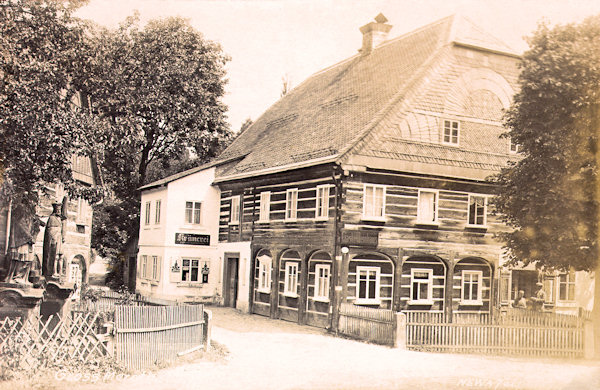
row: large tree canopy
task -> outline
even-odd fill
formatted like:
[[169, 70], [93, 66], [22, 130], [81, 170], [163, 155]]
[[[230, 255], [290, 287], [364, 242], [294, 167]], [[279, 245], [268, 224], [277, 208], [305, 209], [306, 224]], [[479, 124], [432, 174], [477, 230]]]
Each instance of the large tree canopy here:
[[69, 83], [75, 68], [81, 66], [81, 50], [83, 46], [83, 31], [71, 14], [77, 5], [72, 2], [21, 0], [1, 0], [0, 5], [0, 164], [4, 171], [0, 182], [2, 186], [2, 200], [12, 199], [13, 206], [25, 214], [33, 213], [46, 183], [61, 181], [70, 192], [82, 195], [90, 199], [93, 194], [89, 191], [83, 194], [72, 178], [71, 159], [74, 153], [84, 154], [88, 151], [83, 147], [88, 130], [94, 127], [92, 118], [74, 105], [74, 92]]
[[[225, 77], [224, 66], [228, 60], [218, 44], [206, 40], [182, 18], [170, 18], [151, 21], [142, 28], [135, 16], [127, 19], [118, 29], [90, 28], [86, 58], [90, 60], [74, 80], [75, 87], [89, 96], [92, 110], [103, 122], [103, 129], [95, 134], [94, 140], [102, 149], [101, 163], [103, 178], [115, 196], [105, 209], [97, 209], [97, 217], [115, 224], [103, 230], [99, 219], [94, 228], [94, 244], [106, 255], [108, 250], [118, 251], [117, 243], [124, 244], [124, 238], [137, 235], [139, 212], [139, 195], [136, 189], [145, 184], [149, 166], [166, 166], [192, 149], [199, 164], [216, 155], [223, 143], [231, 137], [225, 118], [226, 107], [221, 100], [224, 93]], [[110, 217], [102, 216], [103, 211], [109, 213]]]
[[497, 177], [501, 191], [495, 202], [498, 210], [515, 230], [504, 235], [512, 262], [535, 263], [542, 268], [561, 269], [594, 270], [597, 264], [597, 217], [598, 206], [596, 153], [597, 149], [600, 99], [600, 16], [588, 19], [580, 25], [557, 26], [551, 29], [542, 24], [530, 39], [530, 50], [524, 54], [520, 79], [521, 89], [506, 117], [506, 124], [509, 129], [508, 136], [519, 145], [523, 160], [505, 169]]

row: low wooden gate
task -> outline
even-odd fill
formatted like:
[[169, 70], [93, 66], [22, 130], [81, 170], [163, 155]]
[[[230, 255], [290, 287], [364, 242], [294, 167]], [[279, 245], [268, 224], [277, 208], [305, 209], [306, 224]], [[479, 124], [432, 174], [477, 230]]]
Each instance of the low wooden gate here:
[[98, 313], [82, 313], [74, 312], [63, 318], [57, 315], [42, 319], [34, 317], [27, 319], [20, 317], [11, 318], [7, 317], [0, 321], [0, 356], [3, 356], [4, 362], [11, 369], [35, 370], [41, 367], [54, 366], [72, 363], [80, 364], [85, 363], [90, 363], [101, 360], [112, 352], [107, 345], [107, 339], [96, 333], [98, 328], [97, 323]]
[[406, 336], [407, 349], [437, 352], [493, 354], [550, 357], [582, 357], [584, 353], [584, 334], [583, 321], [574, 316], [559, 315], [552, 313], [542, 313], [512, 310], [487, 317], [463, 319], [453, 318], [453, 322], [446, 322], [442, 315], [435, 316], [434, 313], [407, 313]]
[[175, 359], [179, 353], [202, 346], [204, 342], [204, 326], [205, 326], [203, 305], [196, 305], [192, 306], [115, 306], [115, 326], [116, 358], [125, 365], [128, 369], [139, 370], [151, 367], [157, 364]]
[[352, 304], [342, 303], [340, 307], [338, 332], [342, 334], [364, 340], [386, 345], [393, 345], [395, 336], [396, 326], [395, 313], [390, 310], [377, 309], [358, 306]]

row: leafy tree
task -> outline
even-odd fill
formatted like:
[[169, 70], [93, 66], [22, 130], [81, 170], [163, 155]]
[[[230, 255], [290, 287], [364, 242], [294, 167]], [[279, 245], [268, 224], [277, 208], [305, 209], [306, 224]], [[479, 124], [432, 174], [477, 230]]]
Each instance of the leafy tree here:
[[1, 0], [0, 5], [0, 162], [4, 174], [0, 180], [3, 201], [12, 200], [13, 207], [24, 219], [33, 214], [44, 189], [44, 183], [61, 181], [72, 195], [81, 195], [90, 200], [94, 200], [98, 193], [79, 187], [72, 177], [71, 160], [73, 153], [85, 154], [89, 152], [84, 147], [88, 130], [94, 127], [94, 119], [74, 105], [75, 92], [70, 86], [71, 75], [81, 62], [81, 50], [83, 46], [83, 31], [78, 21], [71, 16], [80, 2], [64, 2], [45, 0]]
[[249, 116], [242, 124], [240, 127], [240, 129], [237, 134], [238, 137], [241, 134], [248, 128], [253, 124], [253, 122]]
[[[146, 26], [140, 28], [138, 17], [129, 17], [119, 28], [113, 30], [92, 26], [89, 30], [87, 57], [91, 60], [74, 81], [76, 88], [90, 96], [92, 110], [104, 124], [104, 128], [95, 134], [94, 141], [102, 146], [101, 167], [104, 180], [114, 194], [114, 199], [94, 211], [110, 215], [112, 227], [103, 229], [100, 224], [95, 227], [93, 243], [103, 256], [110, 250], [117, 251], [125, 244], [126, 238], [137, 235], [139, 214], [139, 194], [137, 189], [147, 182], [148, 167], [154, 164], [163, 165], [191, 148], [200, 163], [216, 155], [224, 143], [232, 137], [225, 120], [226, 106], [220, 101], [224, 93], [225, 75], [224, 65], [228, 60], [218, 44], [206, 40], [182, 18], [171, 18], [150, 21]], [[99, 219], [108, 217], [99, 215]]]
[[[579, 25], [568, 25], [551, 28], [542, 24], [529, 40], [530, 50], [524, 54], [520, 79], [521, 89], [506, 117], [506, 124], [509, 129], [508, 136], [519, 145], [523, 159], [503, 170], [497, 178], [501, 191], [495, 202], [497, 207], [514, 231], [504, 234], [512, 264], [533, 262], [542, 269], [575, 270], [598, 271], [598, 135], [600, 120], [600, 15], [589, 18]], [[600, 284], [596, 276], [595, 320], [600, 322]], [[600, 324], [596, 324], [596, 340], [600, 337]], [[600, 353], [600, 343], [595, 350]]]

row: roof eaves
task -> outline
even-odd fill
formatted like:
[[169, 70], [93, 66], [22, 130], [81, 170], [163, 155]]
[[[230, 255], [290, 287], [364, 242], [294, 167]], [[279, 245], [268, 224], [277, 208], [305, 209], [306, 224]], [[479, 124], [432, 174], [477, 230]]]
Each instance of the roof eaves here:
[[156, 181], [145, 185], [138, 188], [140, 191], [162, 186], [179, 179], [193, 174], [203, 170], [224, 164], [235, 159], [230, 159], [228, 160], [214, 161], [195, 167], [189, 169], [169, 176], [165, 178]]
[[339, 155], [335, 154], [334, 155], [326, 156], [313, 159], [285, 165], [267, 168], [260, 170], [256, 170], [218, 177], [214, 181], [215, 184], [235, 180], [244, 179], [249, 177], [258, 176], [282, 172], [295, 169], [303, 168], [316, 165], [324, 164], [337, 161], [336, 160]]
[[523, 58], [521, 55], [515, 52], [505, 51], [497, 49], [494, 49], [478, 45], [456, 41], [451, 42], [456, 46], [488, 52], [495, 54], [504, 55], [519, 59]]

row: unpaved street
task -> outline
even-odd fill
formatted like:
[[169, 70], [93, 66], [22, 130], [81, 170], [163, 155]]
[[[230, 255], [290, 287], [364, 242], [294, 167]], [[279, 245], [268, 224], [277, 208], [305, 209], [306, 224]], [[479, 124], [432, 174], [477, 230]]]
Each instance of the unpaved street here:
[[223, 359], [202, 360], [109, 383], [101, 382], [94, 385], [64, 382], [65, 387], [88, 389], [104, 388], [119, 389], [364, 389], [537, 389], [543, 390], [562, 389], [600, 389], [600, 363], [587, 361], [531, 360], [513, 358], [424, 353], [406, 351], [333, 337], [319, 329], [242, 314], [226, 308], [211, 308], [214, 314], [213, 339], [230, 351]]

